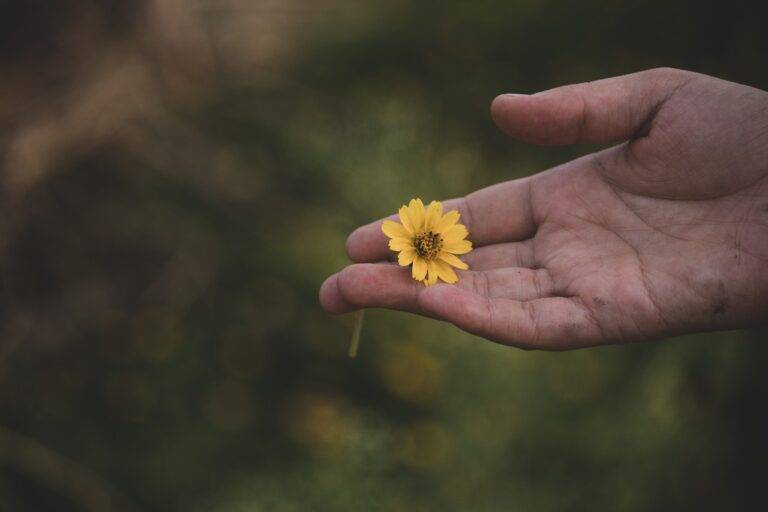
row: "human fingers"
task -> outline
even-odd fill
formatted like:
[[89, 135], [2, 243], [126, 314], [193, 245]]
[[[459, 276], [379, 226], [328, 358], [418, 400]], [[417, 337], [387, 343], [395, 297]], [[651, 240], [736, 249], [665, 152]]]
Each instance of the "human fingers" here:
[[627, 140], [643, 133], [649, 126], [660, 106], [676, 89], [698, 75], [677, 69], [659, 68], [607, 79], [559, 87], [531, 95], [517, 94], [504, 94], [495, 98], [491, 107], [492, 117], [501, 130], [514, 138], [541, 145], [568, 145], [582, 142], [591, 143], [607, 143]]
[[[531, 205], [530, 190], [530, 178], [523, 178], [494, 185], [474, 192], [466, 197], [448, 200], [443, 203], [443, 211], [459, 210], [460, 222], [465, 225], [469, 232], [468, 239], [477, 247], [501, 242], [524, 239], [532, 236], [536, 228]], [[384, 218], [356, 229], [347, 239], [346, 248], [350, 259], [355, 262], [372, 262], [385, 260], [392, 254], [388, 247], [388, 239], [380, 229]], [[387, 219], [396, 220], [397, 216], [392, 216]]]

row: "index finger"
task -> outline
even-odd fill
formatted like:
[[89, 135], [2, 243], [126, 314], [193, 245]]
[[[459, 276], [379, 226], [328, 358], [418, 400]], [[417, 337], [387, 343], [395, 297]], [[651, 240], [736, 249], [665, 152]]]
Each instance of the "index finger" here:
[[[448, 200], [443, 203], [443, 211], [459, 210], [460, 216], [459, 222], [465, 225], [470, 233], [468, 239], [477, 247], [496, 243], [521, 240], [531, 237], [536, 232], [531, 203], [531, 176], [490, 186], [472, 193], [464, 197]], [[397, 220], [397, 215], [384, 218], [356, 229], [347, 239], [346, 248], [349, 258], [354, 262], [362, 263], [380, 261], [388, 258], [393, 254], [388, 247], [388, 239], [381, 229], [382, 220]]]

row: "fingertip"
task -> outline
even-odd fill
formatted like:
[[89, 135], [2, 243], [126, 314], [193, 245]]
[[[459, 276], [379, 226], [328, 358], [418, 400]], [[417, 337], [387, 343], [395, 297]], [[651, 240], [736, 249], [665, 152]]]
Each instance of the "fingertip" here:
[[377, 222], [357, 228], [348, 236], [345, 246], [346, 252], [350, 260], [356, 263], [361, 263], [379, 261], [386, 259], [390, 252], [387, 243], [387, 238], [381, 230], [381, 220]]
[[350, 260], [354, 262], [358, 262], [359, 254], [360, 251], [359, 246], [359, 241], [360, 235], [359, 233], [362, 228], [358, 227], [347, 237], [345, 244], [345, 250], [347, 255]]
[[412, 279], [409, 269], [388, 263], [364, 263], [351, 265], [342, 270], [339, 275], [337, 285], [341, 296], [356, 309], [363, 307], [382, 307], [413, 311], [417, 311], [417, 298], [418, 292], [424, 286]]
[[379, 301], [383, 292], [394, 283], [390, 274], [395, 268], [389, 265], [366, 263], [358, 263], [346, 267], [338, 274], [337, 287], [343, 300], [357, 309], [361, 307], [373, 307], [380, 306]]
[[338, 285], [338, 281], [339, 273], [336, 273], [326, 279], [321, 286], [319, 292], [319, 300], [322, 308], [327, 312], [333, 314], [342, 314], [356, 309], [353, 305], [346, 301], [340, 292]]
[[526, 94], [512, 93], [505, 93], [495, 97], [491, 104], [491, 111], [492, 115], [499, 112], [509, 105], [513, 105], [515, 103], [530, 97], [531, 96]]
[[532, 144], [557, 146], [576, 143], [578, 135], [574, 122], [578, 119], [581, 104], [578, 97], [566, 95], [556, 89], [538, 93], [534, 95], [504, 94], [494, 99], [491, 108], [491, 115], [498, 128], [509, 136]]
[[510, 121], [513, 121], [512, 117], [516, 111], [521, 107], [529, 96], [522, 94], [506, 93], [498, 96], [492, 101], [490, 109], [492, 119], [500, 129], [511, 136], [516, 136], [508, 129], [514, 124]]

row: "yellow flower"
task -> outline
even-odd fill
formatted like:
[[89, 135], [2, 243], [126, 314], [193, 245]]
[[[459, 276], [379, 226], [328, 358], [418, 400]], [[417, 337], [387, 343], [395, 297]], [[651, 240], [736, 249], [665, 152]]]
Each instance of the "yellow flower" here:
[[459, 280], [452, 267], [466, 270], [469, 266], [455, 255], [469, 253], [472, 249], [471, 241], [465, 239], [469, 233], [465, 226], [457, 223], [460, 217], [459, 211], [453, 210], [443, 215], [441, 202], [432, 201], [426, 209], [421, 199], [412, 199], [408, 205], [403, 205], [399, 210], [400, 224], [386, 219], [382, 225], [382, 230], [389, 238], [389, 248], [398, 253], [398, 261], [401, 266], [412, 265], [412, 278], [427, 285], [435, 284], [438, 278], [448, 283], [454, 283]]

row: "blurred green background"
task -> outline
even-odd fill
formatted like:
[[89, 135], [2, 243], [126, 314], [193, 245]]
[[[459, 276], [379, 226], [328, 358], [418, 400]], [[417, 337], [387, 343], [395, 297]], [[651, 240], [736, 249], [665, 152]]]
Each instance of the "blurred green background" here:
[[528, 92], [660, 66], [687, 68], [763, 88], [768, 86], [764, 19], [740, 2], [499, 1], [103, 0], [1, 0], [0, 30], [0, 511], [377, 511], [748, 510], [763, 496], [768, 445], [768, 337], [764, 331], [701, 334], [663, 342], [556, 353], [524, 352], [487, 343], [434, 321], [386, 311], [369, 312], [357, 360], [345, 357], [352, 319], [325, 315], [316, 303], [322, 279], [345, 264], [345, 234], [361, 223], [390, 213], [410, 197], [444, 198], [545, 169], [594, 148], [538, 148], [509, 140], [496, 131], [487, 113], [491, 99], [500, 92]]

